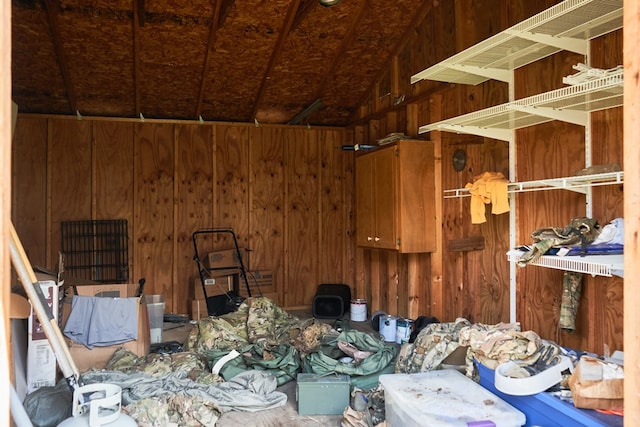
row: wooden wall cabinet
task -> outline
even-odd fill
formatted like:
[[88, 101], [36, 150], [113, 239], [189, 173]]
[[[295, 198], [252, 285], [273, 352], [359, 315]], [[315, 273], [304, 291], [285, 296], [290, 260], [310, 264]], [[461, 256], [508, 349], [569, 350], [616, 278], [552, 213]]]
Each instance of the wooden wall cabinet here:
[[356, 175], [357, 246], [373, 248], [396, 250], [402, 253], [434, 252], [436, 247], [435, 236], [435, 197], [434, 154], [433, 144], [428, 141], [406, 139], [359, 154], [355, 161]]

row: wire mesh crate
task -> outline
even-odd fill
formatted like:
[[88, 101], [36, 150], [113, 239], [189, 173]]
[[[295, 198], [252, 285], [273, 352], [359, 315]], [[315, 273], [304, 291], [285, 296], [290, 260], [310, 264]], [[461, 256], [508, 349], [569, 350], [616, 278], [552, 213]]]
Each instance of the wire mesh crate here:
[[61, 221], [61, 240], [62, 252], [64, 256], [65, 272], [71, 277], [90, 280], [102, 283], [126, 283], [129, 278], [128, 251], [128, 227], [126, 219], [112, 220]]

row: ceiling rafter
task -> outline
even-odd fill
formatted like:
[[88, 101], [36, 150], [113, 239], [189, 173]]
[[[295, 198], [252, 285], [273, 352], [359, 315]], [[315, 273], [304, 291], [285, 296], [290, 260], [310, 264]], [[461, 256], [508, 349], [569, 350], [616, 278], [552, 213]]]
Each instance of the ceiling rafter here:
[[217, 19], [218, 23], [218, 28], [220, 28], [224, 25], [224, 21], [225, 21], [235, 1], [236, 0], [221, 0], [217, 3], [220, 3], [220, 12], [217, 16], [219, 17]]
[[[425, 18], [428, 13], [432, 8], [433, 2], [425, 1], [419, 10], [414, 16], [406, 30], [399, 40], [395, 47], [391, 51], [389, 57], [384, 62], [384, 64], [391, 64], [393, 63], [392, 59], [398, 55], [417, 27]], [[356, 107], [348, 120], [353, 123], [357, 118], [358, 110], [364, 103], [374, 90], [384, 75], [389, 71], [387, 67], [382, 67], [376, 77], [371, 84], [363, 94], [362, 98], [356, 103]]]
[[211, 58], [215, 49], [215, 42], [218, 28], [222, 25], [227, 15], [234, 0], [221, 0], [216, 1], [212, 23], [210, 29], [206, 52], [200, 82], [200, 87], [198, 96], [198, 100], [196, 105], [195, 118], [199, 118], [201, 115], [206, 83], [206, 77], [209, 73], [211, 65]]
[[300, 24], [318, 2], [315, 0], [301, 0], [300, 5], [298, 8], [297, 12], [289, 32], [293, 32]]
[[135, 108], [135, 112], [136, 116], [142, 114], [140, 80], [140, 40], [140, 28], [144, 22], [144, 0], [134, 0], [133, 5], [133, 64], [134, 86]]
[[47, 16], [55, 50], [59, 65], [61, 74], [67, 95], [67, 99], [69, 104], [70, 112], [75, 114], [78, 110], [77, 105], [77, 97], [72, 84], [67, 65], [67, 61], [62, 44], [58, 23], [58, 13], [60, 5], [59, 0], [46, 0], [45, 4], [47, 11]]
[[316, 92], [312, 99], [321, 99], [329, 80], [334, 74], [340, 62], [342, 56], [353, 41], [356, 36], [356, 30], [366, 15], [369, 8], [369, 0], [364, 0], [359, 10], [357, 15], [352, 22], [339, 47], [336, 52], [329, 68], [325, 74], [325, 76], [320, 83]]
[[270, 75], [276, 62], [282, 51], [284, 43], [290, 33], [293, 24], [298, 10], [299, 9], [301, 0], [293, 0], [290, 5], [286, 16], [284, 25], [279, 35], [275, 46], [264, 74], [262, 78], [260, 86], [256, 95], [251, 118], [256, 118], [257, 111], [266, 90], [266, 86]]
[[139, 27], [143, 27], [145, 23], [145, 0], [137, 0], [137, 6], [133, 6], [137, 9], [138, 13], [137, 20]]

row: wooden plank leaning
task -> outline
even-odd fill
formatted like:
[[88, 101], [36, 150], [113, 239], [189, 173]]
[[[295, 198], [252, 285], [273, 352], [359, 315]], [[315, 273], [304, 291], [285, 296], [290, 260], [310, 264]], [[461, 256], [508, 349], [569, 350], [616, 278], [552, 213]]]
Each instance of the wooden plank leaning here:
[[80, 375], [56, 320], [53, 315], [46, 302], [34, 271], [27, 257], [13, 224], [11, 224], [10, 231], [10, 252], [11, 260], [17, 272], [26, 294], [32, 305], [33, 309], [54, 352], [62, 373], [70, 387], [75, 390], [83, 385]]

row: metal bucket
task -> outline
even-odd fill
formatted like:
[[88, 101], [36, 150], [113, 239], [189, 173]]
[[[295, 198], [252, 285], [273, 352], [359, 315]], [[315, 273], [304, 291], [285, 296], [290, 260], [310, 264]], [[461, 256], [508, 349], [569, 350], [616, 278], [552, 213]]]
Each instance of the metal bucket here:
[[380, 317], [380, 332], [383, 336], [385, 342], [395, 342], [396, 338], [397, 326], [397, 318], [394, 316], [389, 315]]
[[367, 304], [365, 299], [352, 299], [350, 306], [350, 317], [351, 321], [362, 322], [366, 321], [367, 317]]
[[396, 340], [394, 341], [398, 344], [403, 344], [408, 343], [414, 326], [414, 320], [401, 318], [397, 320]]

